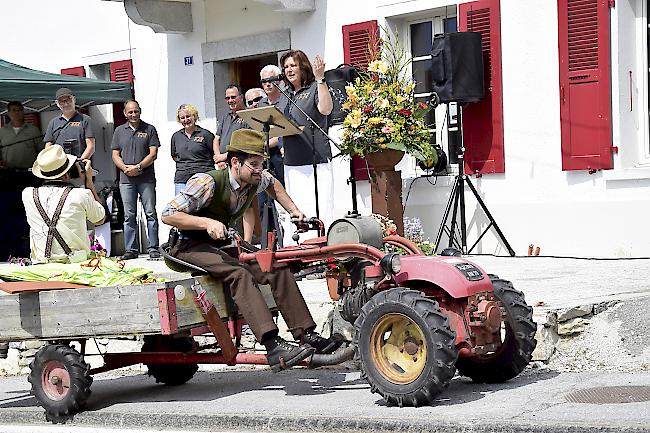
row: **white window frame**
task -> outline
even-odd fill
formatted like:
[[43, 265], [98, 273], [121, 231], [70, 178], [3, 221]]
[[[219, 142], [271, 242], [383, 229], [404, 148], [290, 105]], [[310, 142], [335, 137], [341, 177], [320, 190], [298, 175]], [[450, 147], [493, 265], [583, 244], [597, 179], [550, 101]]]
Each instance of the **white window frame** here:
[[[436, 35], [444, 32], [444, 19], [449, 18], [457, 18], [456, 8], [455, 5], [451, 5], [446, 8], [434, 11], [431, 14], [411, 19], [405, 19], [400, 33], [404, 35], [404, 49], [410, 54], [411, 48], [410, 25], [428, 22], [432, 22], [432, 37]], [[435, 109], [435, 128], [431, 131], [436, 137], [435, 141], [445, 152], [450, 159], [450, 154], [448, 145], [449, 131], [449, 119], [446, 118], [448, 105], [450, 114], [457, 110], [456, 103], [450, 103], [448, 104], [440, 104]], [[452, 173], [457, 172], [457, 165], [448, 163], [448, 171]], [[417, 97], [423, 97], [431, 96], [431, 92], [414, 94]], [[432, 57], [428, 56], [415, 57], [413, 60], [423, 60]], [[413, 75], [411, 66], [409, 65], [408, 72], [412, 78]]]

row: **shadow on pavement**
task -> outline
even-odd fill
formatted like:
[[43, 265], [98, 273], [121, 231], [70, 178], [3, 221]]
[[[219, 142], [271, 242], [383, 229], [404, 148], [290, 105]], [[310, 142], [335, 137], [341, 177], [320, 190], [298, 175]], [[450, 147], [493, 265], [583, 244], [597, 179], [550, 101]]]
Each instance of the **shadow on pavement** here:
[[[523, 373], [507, 382], [503, 383], [488, 384], [474, 383], [469, 378], [456, 375], [447, 388], [435, 401], [431, 406], [449, 406], [473, 402], [482, 399], [488, 395], [499, 391], [512, 390], [541, 381], [554, 378], [560, 374], [559, 372], [548, 370], [541, 371], [537, 370], [527, 369]], [[379, 399], [374, 403], [380, 406], [389, 407], [383, 399]]]
[[[212, 401], [243, 393], [254, 391], [283, 391], [288, 396], [314, 396], [338, 392], [344, 400], [346, 393], [362, 390], [369, 392], [369, 386], [365, 380], [358, 378], [358, 372], [340, 369], [324, 369], [320, 370], [294, 369], [276, 375], [266, 370], [199, 372], [186, 384], [179, 386], [167, 386], [155, 383], [154, 379], [146, 375], [141, 375], [112, 378], [96, 378], [91, 388], [92, 392], [87, 404], [86, 411], [99, 410], [120, 404], [129, 403], [184, 401]], [[473, 402], [498, 391], [514, 389], [556, 377], [559, 373], [551, 371], [526, 370], [523, 374], [506, 383], [496, 384], [477, 384], [464, 377], [456, 376], [448, 387], [439, 397], [432, 406], [447, 406]], [[25, 390], [13, 391], [17, 395], [10, 401], [0, 402], [0, 408], [39, 408], [36, 399], [29, 394], [29, 384], [26, 383]], [[386, 406], [382, 398], [374, 403], [380, 406]]]

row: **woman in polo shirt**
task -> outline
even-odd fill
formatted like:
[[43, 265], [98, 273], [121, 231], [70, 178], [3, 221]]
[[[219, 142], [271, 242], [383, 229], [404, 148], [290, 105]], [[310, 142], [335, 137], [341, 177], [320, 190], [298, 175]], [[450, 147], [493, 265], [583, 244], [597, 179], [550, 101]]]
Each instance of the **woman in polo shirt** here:
[[203, 173], [214, 170], [215, 140], [214, 134], [196, 124], [199, 119], [199, 114], [197, 109], [194, 105], [188, 104], [182, 104], [177, 110], [176, 115], [176, 119], [184, 127], [173, 134], [171, 140], [171, 154], [173, 159], [176, 163], [176, 170], [174, 178], [176, 196], [184, 188], [187, 181], [190, 177], [197, 173]]
[[[316, 207], [313, 166], [313, 160], [317, 165], [319, 215], [326, 227], [332, 222], [333, 194], [333, 175], [331, 161], [332, 155], [329, 141], [318, 128], [312, 126], [304, 114], [291, 103], [287, 103], [285, 113], [297, 123], [305, 127], [302, 134], [283, 137], [285, 176], [285, 188], [300, 209], [309, 216], [316, 216]], [[332, 99], [324, 77], [325, 64], [319, 54], [315, 57], [313, 67], [305, 53], [299, 50], [291, 50], [283, 55], [280, 62], [284, 72], [284, 81], [287, 85], [292, 100], [324, 130], [327, 131], [327, 117], [332, 110]], [[290, 237], [294, 229], [290, 228], [284, 232]], [[286, 239], [286, 244], [291, 243]]]

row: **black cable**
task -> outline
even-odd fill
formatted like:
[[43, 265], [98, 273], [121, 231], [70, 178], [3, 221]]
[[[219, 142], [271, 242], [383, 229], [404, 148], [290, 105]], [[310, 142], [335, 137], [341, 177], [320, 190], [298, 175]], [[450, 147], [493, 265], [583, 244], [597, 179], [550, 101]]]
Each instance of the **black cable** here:
[[512, 256], [502, 256], [494, 254], [477, 253], [473, 254], [469, 254], [469, 256], [487, 256], [509, 258], [535, 258], [539, 257], [544, 258], [569, 259], [580, 260], [603, 261], [614, 261], [637, 260], [650, 260], [650, 257], [620, 257], [608, 258], [588, 257], [566, 256], [547, 255], [529, 256], [522, 256], [518, 255]]
[[44, 134], [40, 134], [42, 135], [37, 136], [27, 139], [25, 139], [11, 143], [7, 144], [0, 145], [0, 148], [5, 148], [13, 146], [17, 144], [28, 142], [39, 139], [40, 138], [44, 138]]
[[[404, 201], [402, 212], [404, 213], [405, 211], [409, 196], [414, 183], [418, 180], [421, 179], [427, 179], [427, 181], [431, 184], [429, 185], [435, 186], [435, 185], [437, 181], [437, 175], [429, 174], [425, 174], [427, 175], [418, 176], [412, 180], [407, 191], [406, 197]], [[432, 184], [429, 178], [431, 178], [432, 177], [436, 179]]]

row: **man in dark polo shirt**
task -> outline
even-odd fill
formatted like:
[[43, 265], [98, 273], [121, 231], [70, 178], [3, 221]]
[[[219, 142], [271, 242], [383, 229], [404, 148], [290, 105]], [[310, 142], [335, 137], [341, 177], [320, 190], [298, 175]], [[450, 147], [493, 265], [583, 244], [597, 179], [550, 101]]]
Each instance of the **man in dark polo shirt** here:
[[216, 140], [218, 143], [220, 153], [215, 155], [214, 159], [217, 164], [217, 168], [221, 169], [226, 167], [226, 163], [227, 153], [226, 148], [230, 142], [230, 138], [233, 132], [239, 129], [252, 129], [237, 115], [237, 111], [245, 109], [244, 96], [243, 92], [240, 86], [235, 83], [230, 83], [226, 89], [225, 94], [225, 98], [229, 111], [220, 118], [215, 135]]
[[112, 158], [116, 166], [120, 171], [120, 191], [124, 207], [124, 233], [125, 253], [121, 258], [125, 260], [137, 258], [139, 249], [137, 243], [136, 234], [138, 229], [137, 220], [137, 204], [139, 196], [143, 206], [147, 221], [148, 249], [149, 257], [153, 259], [159, 258], [158, 222], [156, 208], [156, 201], [154, 164], [160, 144], [156, 128], [140, 119], [141, 110], [138, 101], [130, 100], [124, 104], [124, 114], [128, 122], [115, 129], [111, 146], [112, 152]]
[[95, 146], [94, 136], [90, 122], [90, 117], [77, 111], [75, 103], [75, 97], [71, 90], [67, 88], [60, 88], [56, 93], [56, 103], [62, 114], [49, 122], [44, 138], [46, 148], [54, 144], [58, 144], [62, 146], [66, 153], [74, 155], [82, 159], [90, 159], [94, 152]]

